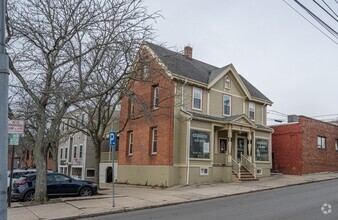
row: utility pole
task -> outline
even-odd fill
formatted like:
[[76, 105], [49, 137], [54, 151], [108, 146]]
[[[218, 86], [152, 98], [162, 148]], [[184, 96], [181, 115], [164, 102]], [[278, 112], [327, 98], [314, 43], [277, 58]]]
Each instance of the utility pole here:
[[1, 0], [0, 3], [0, 196], [0, 220], [7, 220], [7, 185], [8, 147], [8, 88], [9, 70], [8, 55], [6, 54], [5, 37], [5, 24], [6, 4], [6, 0]]

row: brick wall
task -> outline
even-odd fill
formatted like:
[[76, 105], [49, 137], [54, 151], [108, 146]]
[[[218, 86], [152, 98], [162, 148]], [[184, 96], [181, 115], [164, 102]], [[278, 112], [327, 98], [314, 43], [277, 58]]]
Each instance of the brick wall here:
[[[119, 141], [119, 148], [118, 159], [120, 165], [173, 165], [173, 134], [174, 112], [174, 85], [173, 83], [164, 72], [162, 68], [150, 54], [144, 51], [142, 55], [152, 62], [147, 62], [148, 77], [144, 80], [142, 78], [143, 68], [139, 67], [139, 75], [140, 81], [136, 81], [133, 86], [132, 89], [136, 97], [136, 101], [134, 101], [135, 111], [133, 119], [128, 120], [127, 124], [124, 129], [120, 134]], [[121, 103], [120, 128], [123, 128], [128, 117], [129, 107], [129, 97], [125, 96]], [[151, 127], [157, 127], [158, 137], [157, 154], [151, 154]], [[159, 86], [159, 108], [155, 110], [152, 110], [153, 97], [153, 89], [154, 85]], [[128, 155], [128, 132], [133, 130], [133, 151], [132, 156]]]
[[[338, 140], [338, 127], [330, 124], [309, 118], [305, 117], [300, 117], [299, 120], [301, 124], [301, 129], [304, 135], [303, 142], [303, 151], [302, 155], [303, 161], [303, 174], [330, 171], [338, 171], [338, 152], [335, 148], [335, 141]], [[326, 138], [326, 149], [319, 149], [317, 143], [317, 136], [321, 136]]]
[[288, 174], [295, 174], [300, 175], [302, 172], [301, 149], [301, 140], [302, 138], [300, 128], [298, 123], [294, 124], [290, 124], [277, 126], [272, 126], [274, 132], [272, 135], [272, 141], [273, 163], [273, 172]]
[[[274, 154], [274, 172], [281, 172], [285, 174], [299, 174], [297, 175], [330, 171], [338, 171], [338, 152], [335, 148], [335, 143], [338, 138], [338, 127], [330, 124], [303, 116], [299, 116], [299, 123], [276, 126], [271, 126], [274, 130], [272, 137], [272, 150]], [[326, 149], [318, 149], [317, 139], [318, 135], [326, 138]]]

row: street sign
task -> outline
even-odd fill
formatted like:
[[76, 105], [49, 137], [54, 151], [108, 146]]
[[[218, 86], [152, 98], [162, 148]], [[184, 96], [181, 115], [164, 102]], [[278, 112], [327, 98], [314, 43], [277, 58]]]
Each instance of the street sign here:
[[12, 133], [10, 135], [10, 143], [8, 144], [13, 145], [19, 145], [20, 134]]
[[9, 120], [8, 123], [8, 133], [11, 134], [23, 134], [24, 132], [24, 121], [22, 120]]
[[116, 136], [116, 132], [113, 131], [109, 133], [109, 145], [110, 147], [115, 148], [116, 146], [116, 138], [117, 140]]

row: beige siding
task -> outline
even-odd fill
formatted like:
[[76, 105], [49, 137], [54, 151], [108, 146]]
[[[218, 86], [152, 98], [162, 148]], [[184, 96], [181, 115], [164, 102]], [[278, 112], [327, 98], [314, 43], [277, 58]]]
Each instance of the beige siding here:
[[174, 183], [175, 179], [169, 181], [169, 177], [170, 173], [174, 174], [174, 171], [168, 166], [155, 166], [147, 165], [149, 166], [135, 165], [119, 165], [118, 170], [117, 182], [121, 183], [136, 184], [144, 185], [159, 186], [170, 186], [174, 185]]

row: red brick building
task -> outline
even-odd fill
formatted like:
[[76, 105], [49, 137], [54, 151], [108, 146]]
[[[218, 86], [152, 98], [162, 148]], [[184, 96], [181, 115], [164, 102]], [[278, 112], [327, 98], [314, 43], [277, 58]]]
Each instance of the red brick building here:
[[271, 126], [274, 130], [272, 137], [273, 167], [274, 172], [299, 175], [311, 173], [338, 171], [338, 126], [328, 123], [303, 116], [299, 116], [297, 121], [283, 125]]

